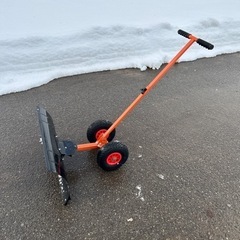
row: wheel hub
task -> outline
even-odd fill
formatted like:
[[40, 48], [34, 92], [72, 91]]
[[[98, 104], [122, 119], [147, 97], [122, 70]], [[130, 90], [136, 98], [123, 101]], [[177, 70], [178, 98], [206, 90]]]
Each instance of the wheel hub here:
[[107, 158], [106, 161], [108, 165], [115, 165], [119, 164], [122, 158], [122, 155], [118, 152], [113, 152], [115, 153], [111, 153]]
[[108, 130], [104, 129], [100, 129], [102, 130], [97, 131], [96, 135], [96, 139], [98, 139]]

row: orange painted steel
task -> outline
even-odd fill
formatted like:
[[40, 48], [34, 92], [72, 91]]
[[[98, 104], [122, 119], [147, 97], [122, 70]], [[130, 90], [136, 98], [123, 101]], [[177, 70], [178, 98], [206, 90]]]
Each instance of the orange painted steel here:
[[108, 143], [107, 139], [109, 135], [127, 116], [139, 103], [154, 86], [158, 83], [173, 66], [177, 61], [188, 49], [192, 44], [198, 40], [199, 39], [192, 35], [190, 35], [189, 38], [190, 39], [186, 44], [176, 55], [164, 68], [150, 83], [145, 89], [142, 89], [142, 93], [138, 96], [116, 120], [106, 132], [94, 143], [77, 145], [77, 151], [82, 151], [94, 149], [103, 147], [106, 143]]
[[94, 143], [90, 143], [82, 144], [77, 145], [77, 151], [88, 151], [89, 150], [98, 149], [99, 147], [97, 143], [98, 142]]
[[76, 149], [78, 152], [82, 151], [86, 151], [96, 149], [101, 148], [108, 143], [107, 138], [101, 139], [100, 137], [101, 141], [97, 140], [96, 142], [92, 143], [81, 144], [77, 145]]

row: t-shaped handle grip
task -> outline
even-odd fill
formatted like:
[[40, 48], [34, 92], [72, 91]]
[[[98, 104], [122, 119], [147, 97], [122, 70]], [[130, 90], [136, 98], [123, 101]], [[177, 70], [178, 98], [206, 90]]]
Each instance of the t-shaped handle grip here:
[[208, 49], [208, 50], [212, 50], [214, 47], [215, 46], [210, 43], [202, 39], [194, 37], [193, 35], [187, 32], [180, 29], [178, 30], [178, 34], [179, 34], [187, 38], [192, 39], [192, 38], [197, 40], [195, 41], [200, 45]]

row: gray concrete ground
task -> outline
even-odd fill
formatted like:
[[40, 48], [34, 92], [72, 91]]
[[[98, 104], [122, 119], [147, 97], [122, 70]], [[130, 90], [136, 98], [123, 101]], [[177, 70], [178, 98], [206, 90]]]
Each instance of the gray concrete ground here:
[[78, 153], [71, 158], [65, 158], [65, 165], [68, 176], [72, 199], [67, 207], [62, 205], [59, 190], [57, 176], [46, 171], [42, 148], [39, 142], [39, 130], [36, 112], [36, 105], [43, 104], [53, 117], [59, 137], [63, 139], [71, 139], [79, 143], [86, 143], [86, 129], [96, 119], [107, 119], [114, 121], [122, 111], [141, 91], [159, 71], [155, 70], [142, 71], [131, 69], [94, 73], [58, 79], [44, 86], [20, 93], [5, 95], [0, 97], [0, 129], [1, 133], [0, 186], [1, 190], [0, 213], [1, 230], [0, 239], [157, 239], [172, 240], [195, 239], [240, 239], [240, 130], [239, 126], [240, 112], [240, 76], [239, 71], [240, 53], [177, 64], [159, 84], [118, 128], [116, 138], [128, 146], [130, 153], [129, 160], [116, 172], [105, 172], [96, 165], [96, 151]]

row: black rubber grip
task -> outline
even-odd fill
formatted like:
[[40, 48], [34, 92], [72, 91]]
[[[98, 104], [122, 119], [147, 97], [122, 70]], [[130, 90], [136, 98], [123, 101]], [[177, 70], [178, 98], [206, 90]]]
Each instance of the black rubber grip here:
[[215, 46], [210, 43], [203, 40], [199, 38], [197, 41], [198, 44], [210, 50], [212, 50], [214, 47]]
[[[215, 46], [210, 43], [203, 40], [199, 38], [196, 42], [200, 45], [210, 50], [212, 50], [214, 47]], [[178, 30], [178, 34], [179, 34], [187, 38], [190, 38], [191, 34], [180, 29]]]
[[180, 29], [178, 30], [178, 34], [179, 34], [187, 38], [189, 38], [190, 35], [192, 35]]

